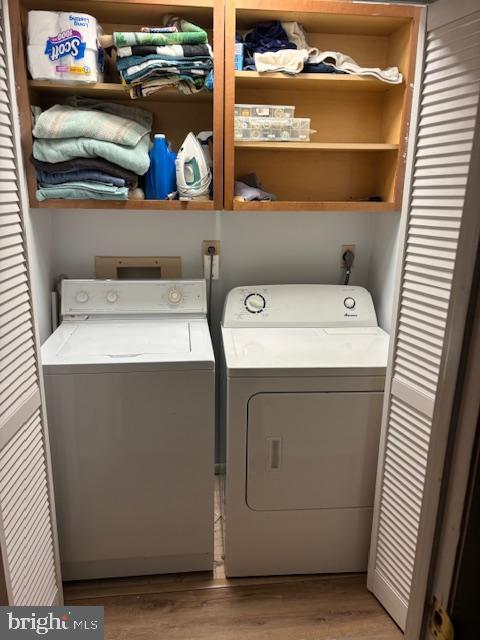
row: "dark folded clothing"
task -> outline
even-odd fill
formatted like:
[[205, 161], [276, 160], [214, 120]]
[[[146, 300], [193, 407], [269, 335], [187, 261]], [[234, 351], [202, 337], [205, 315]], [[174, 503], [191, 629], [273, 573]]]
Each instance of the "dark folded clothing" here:
[[302, 72], [307, 73], [327, 73], [344, 74], [344, 71], [338, 70], [333, 66], [322, 62], [318, 63], [313, 63], [305, 62]]
[[87, 170], [96, 171], [123, 179], [126, 187], [135, 188], [138, 186], [138, 176], [134, 173], [102, 158], [98, 157], [94, 158], [77, 158], [66, 161], [54, 163], [50, 163], [38, 160], [32, 156], [31, 161], [36, 168], [47, 173], [64, 173], [75, 172], [81, 170]]
[[274, 21], [270, 22], [264, 22], [256, 24], [252, 31], [246, 34], [244, 41], [246, 50], [251, 58], [255, 52], [262, 53], [272, 51], [272, 52], [285, 49], [296, 49], [297, 45], [289, 41], [286, 33], [279, 21]]
[[197, 68], [202, 69], [210, 69], [213, 65], [211, 57], [201, 58], [190, 58], [172, 59], [156, 54], [150, 54], [143, 56], [130, 56], [117, 59], [117, 68], [127, 76], [137, 72], [137, 69], [144, 69], [154, 67], [176, 67], [182, 70], [185, 70]]
[[97, 183], [101, 183], [118, 187], [125, 187], [125, 180], [116, 176], [112, 176], [99, 171], [81, 169], [74, 171], [54, 173], [49, 173], [37, 168], [37, 178], [39, 183], [43, 185], [56, 185], [74, 182], [89, 182], [93, 181]]

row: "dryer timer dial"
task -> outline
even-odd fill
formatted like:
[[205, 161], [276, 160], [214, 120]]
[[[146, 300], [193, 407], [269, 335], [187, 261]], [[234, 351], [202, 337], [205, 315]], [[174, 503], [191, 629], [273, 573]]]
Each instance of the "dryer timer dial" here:
[[266, 304], [266, 300], [261, 294], [257, 293], [248, 294], [244, 300], [244, 305], [248, 312], [253, 313], [261, 313], [265, 308]]

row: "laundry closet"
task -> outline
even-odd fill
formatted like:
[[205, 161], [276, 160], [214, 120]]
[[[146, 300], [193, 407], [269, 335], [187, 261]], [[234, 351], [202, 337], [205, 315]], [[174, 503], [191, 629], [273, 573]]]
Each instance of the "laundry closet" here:
[[[179, 610], [148, 622], [151, 635], [181, 628], [184, 591], [230, 589], [250, 600], [250, 589], [271, 589], [286, 606], [296, 586], [314, 608], [298, 616], [323, 615], [322, 592], [333, 611], [343, 601], [354, 621], [350, 629], [331, 626], [334, 637], [427, 638], [433, 595], [448, 609], [448, 594], [429, 591], [449, 456], [448, 440], [479, 237], [477, 172], [479, 151], [480, 11], [475, 0], [419, 2], [196, 0], [3, 0], [0, 49], [0, 323], [0, 547], [5, 579], [4, 604], [58, 606], [90, 603], [106, 607], [106, 631], [114, 596], [180, 598]], [[253, 623], [279, 633], [271, 638], [328, 637], [326, 627], [275, 629], [269, 607]], [[324, 441], [311, 432], [321, 415], [335, 427]], [[109, 633], [136, 633], [121, 610]], [[231, 605], [213, 615], [235, 629]], [[293, 425], [305, 442], [288, 450]], [[359, 630], [362, 607], [369, 615], [367, 634]], [[210, 637], [230, 638], [219, 622]], [[331, 447], [328, 460], [314, 457], [321, 447]], [[192, 624], [200, 627], [208, 619], [197, 613]]]

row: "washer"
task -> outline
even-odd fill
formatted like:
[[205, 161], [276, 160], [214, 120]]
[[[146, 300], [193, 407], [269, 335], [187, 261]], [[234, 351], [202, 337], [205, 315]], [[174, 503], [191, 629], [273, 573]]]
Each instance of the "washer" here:
[[211, 570], [213, 563], [214, 400], [214, 357], [206, 317], [206, 281], [120, 281], [64, 280], [62, 286], [62, 323], [42, 347], [42, 351], [63, 577], [68, 580], [173, 572]]
[[233, 289], [226, 298], [222, 330], [225, 372], [225, 414], [227, 433], [225, 524], [225, 567], [227, 576], [366, 571], [370, 537], [384, 384], [389, 337], [377, 324], [375, 311], [369, 292], [362, 287], [327, 285], [276, 285]]

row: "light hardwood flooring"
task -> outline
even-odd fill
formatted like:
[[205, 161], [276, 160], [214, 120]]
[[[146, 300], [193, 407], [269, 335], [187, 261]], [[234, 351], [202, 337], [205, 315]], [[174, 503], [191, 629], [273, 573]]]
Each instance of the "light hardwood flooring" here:
[[212, 573], [179, 574], [69, 583], [65, 584], [65, 602], [71, 605], [99, 604], [105, 607], [105, 640], [357, 640], [398, 640], [403, 637], [401, 633], [372, 595], [366, 590], [366, 575], [290, 576], [226, 579], [223, 566], [223, 521], [221, 507], [223, 489], [222, 477], [217, 477], [215, 505], [215, 565]]

